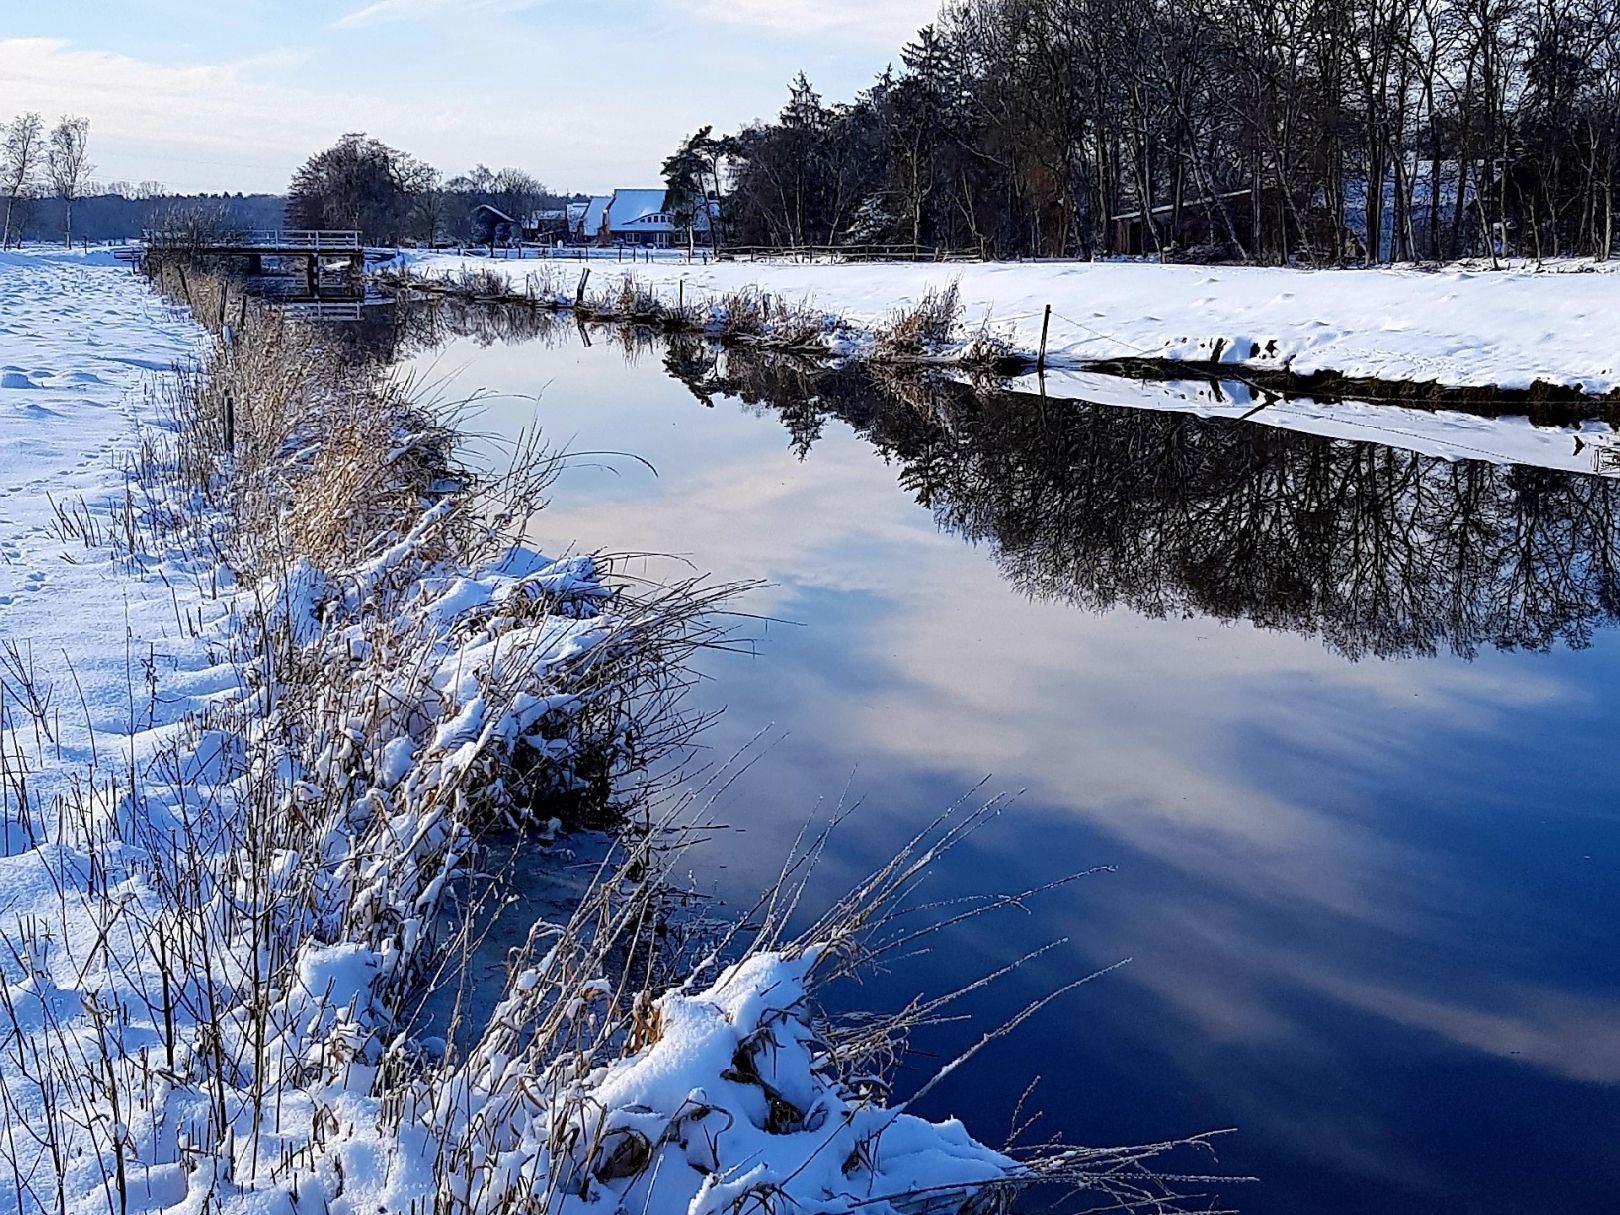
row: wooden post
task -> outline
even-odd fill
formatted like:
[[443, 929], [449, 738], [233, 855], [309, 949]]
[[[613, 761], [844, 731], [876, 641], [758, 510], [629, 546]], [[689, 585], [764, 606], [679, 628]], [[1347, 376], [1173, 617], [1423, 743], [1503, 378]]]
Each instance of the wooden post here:
[[[223, 420], [225, 449], [229, 453], [234, 454], [235, 420], [234, 398], [228, 387], [224, 394], [223, 404], [224, 410]], [[227, 351], [231, 351], [234, 346], [235, 335], [229, 326], [225, 324], [222, 328], [222, 340]], [[222, 317], [224, 310], [222, 305]]]
[[684, 314], [684, 277], [678, 280], [678, 312]]
[[1049, 324], [1052, 313], [1052, 307], [1049, 303], [1045, 307], [1040, 342], [1039, 353], [1036, 366], [1038, 372], [1044, 372], [1045, 368]]
[[587, 282], [590, 274], [590, 270], [587, 266], [583, 271], [576, 292], [576, 308], [582, 305]]

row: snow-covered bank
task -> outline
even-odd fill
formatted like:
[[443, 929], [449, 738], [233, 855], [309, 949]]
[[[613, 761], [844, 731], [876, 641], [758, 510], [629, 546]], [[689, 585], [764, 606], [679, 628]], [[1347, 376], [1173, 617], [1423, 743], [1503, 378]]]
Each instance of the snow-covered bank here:
[[1489, 417], [1452, 410], [1426, 410], [1354, 400], [1325, 401], [1263, 393], [1242, 380], [1196, 379], [1138, 379], [1059, 368], [1041, 377], [1024, 374], [1007, 382], [1012, 391], [1114, 406], [1191, 413], [1335, 438], [1366, 442], [1451, 460], [1482, 460], [1498, 464], [1521, 464], [1589, 474], [1620, 476], [1620, 445], [1613, 427], [1596, 419], [1566, 426], [1537, 426], [1524, 416]]
[[[507, 485], [478, 484], [453, 462], [454, 438], [384, 378], [352, 376], [292, 325], [198, 297], [200, 316], [243, 315], [246, 323], [215, 339], [119, 269], [21, 256], [0, 260], [0, 341], [4, 520], [0, 719], [0, 1206], [27, 1211], [610, 1211], [701, 1214], [782, 1208], [884, 1213], [988, 1209], [1015, 1183], [1053, 1177], [1127, 1199], [1154, 1187], [1137, 1153], [1056, 1153], [1018, 1161], [975, 1143], [958, 1123], [931, 1124], [889, 1105], [873, 1076], [907, 1019], [830, 1026], [815, 1018], [815, 988], [858, 955], [888, 900], [909, 890], [918, 857], [909, 857], [805, 939], [765, 933], [749, 948], [669, 954], [660, 913], [662, 849], [638, 844], [568, 925], [539, 925], [513, 965], [507, 997], [466, 1054], [410, 1033], [413, 994], [448, 975], [477, 925], [454, 909], [483, 822], [543, 817], [654, 751], [682, 651], [702, 641], [706, 605], [690, 588], [632, 600], [586, 557], [551, 561], [510, 541], [546, 467], [523, 461]], [[203, 368], [170, 376], [168, 363], [194, 354]]]
[[[678, 258], [632, 264], [591, 263], [592, 286], [604, 286], [627, 274], [669, 308], [704, 304], [752, 287], [843, 319], [860, 332], [873, 333], [898, 309], [958, 281], [969, 329], [985, 325], [1026, 356], [1039, 350], [1045, 307], [1053, 308], [1048, 343], [1049, 363], [1071, 367], [1104, 360], [1139, 359], [1208, 363], [1373, 380], [1519, 390], [1541, 383], [1603, 395], [1620, 387], [1620, 332], [1610, 319], [1620, 306], [1620, 277], [1607, 273], [1549, 273], [1523, 267], [1495, 272], [1476, 268], [1309, 271], [1285, 268], [1170, 266], [1141, 263], [812, 264], [757, 262], [689, 264]], [[561, 259], [504, 260], [402, 251], [382, 268], [433, 278], [487, 270], [504, 278], [515, 293], [533, 289], [537, 275], [550, 274], [559, 301], [569, 301], [583, 267]]]

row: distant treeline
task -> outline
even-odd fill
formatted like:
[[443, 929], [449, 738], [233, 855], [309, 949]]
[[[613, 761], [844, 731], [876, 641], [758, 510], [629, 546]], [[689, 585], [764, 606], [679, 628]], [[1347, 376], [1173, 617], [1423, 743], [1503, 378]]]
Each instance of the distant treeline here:
[[[286, 198], [267, 194], [169, 194], [111, 182], [97, 192], [73, 202], [72, 229], [74, 241], [105, 242], [139, 238], [143, 230], [163, 227], [172, 216], [206, 214], [215, 218], [222, 228], [250, 230], [278, 229], [284, 225]], [[65, 203], [56, 197], [19, 199], [17, 206], [21, 216], [20, 240], [63, 241]]]
[[90, 124], [86, 118], [64, 114], [53, 124], [47, 124], [40, 112], [26, 111], [0, 119], [0, 248], [23, 240], [68, 243], [117, 241], [138, 238], [145, 229], [181, 223], [190, 228], [202, 224], [223, 228], [275, 228], [281, 226], [285, 200], [273, 195], [172, 194], [156, 181], [97, 183], [89, 146]]
[[1608, 0], [955, 0], [900, 53], [900, 63], [851, 101], [826, 105], [801, 74], [778, 118], [704, 144], [727, 178], [729, 236], [742, 244], [793, 245], [899, 243], [970, 249], [996, 256], [1136, 254], [1324, 263], [1444, 258], [1466, 254], [1611, 255], [1620, 116], [1620, 5]]

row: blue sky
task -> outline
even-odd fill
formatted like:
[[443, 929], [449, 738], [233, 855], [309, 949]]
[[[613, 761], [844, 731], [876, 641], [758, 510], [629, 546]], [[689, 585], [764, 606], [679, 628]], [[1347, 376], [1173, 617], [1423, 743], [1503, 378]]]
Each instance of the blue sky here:
[[848, 97], [896, 58], [897, 48], [938, 8], [935, 0], [218, 0], [0, 0], [0, 121], [21, 110], [87, 115], [98, 179], [159, 180], [172, 190], [280, 190], [298, 162], [345, 131], [363, 130], [453, 173], [479, 163], [523, 166], [555, 188], [589, 190], [656, 184], [660, 161], [683, 135], [707, 122], [727, 130], [780, 108], [790, 76], [802, 67], [828, 98]]

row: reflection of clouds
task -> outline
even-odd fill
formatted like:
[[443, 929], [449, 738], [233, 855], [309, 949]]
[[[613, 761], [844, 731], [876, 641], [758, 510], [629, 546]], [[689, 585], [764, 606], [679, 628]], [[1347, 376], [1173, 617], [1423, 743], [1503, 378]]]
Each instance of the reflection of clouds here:
[[[1411, 758], [1437, 728], [1484, 732], [1501, 727], [1512, 710], [1543, 707], [1567, 694], [1562, 684], [1519, 663], [1425, 661], [1345, 663], [1308, 638], [1237, 624], [1147, 620], [1122, 610], [1096, 617], [1011, 595], [988, 561], [963, 561], [960, 542], [942, 534], [872, 466], [870, 451], [838, 427], [802, 465], [781, 450], [775, 430], [762, 428], [761, 442], [648, 486], [650, 499], [590, 505], [567, 493], [543, 521], [549, 531], [684, 555], [722, 577], [764, 577], [773, 584], [750, 599], [749, 609], [799, 619], [793, 604], [815, 589], [868, 596], [879, 608], [848, 641], [873, 670], [868, 697], [814, 671], [775, 673], [792, 684], [787, 730], [816, 733], [818, 748], [860, 764], [952, 773], [965, 788], [989, 773], [1028, 790], [1029, 800], [1063, 807], [1129, 848], [1239, 899], [1297, 910], [1302, 903], [1385, 931], [1424, 932], [1426, 915], [1469, 895], [1467, 874], [1357, 818], [1328, 780], [1308, 799], [1273, 790], [1245, 745], [1256, 736], [1309, 752], [1324, 774]], [[1239, 920], [1236, 941], [1210, 941], [1193, 954], [1168, 939], [1161, 945], [1188, 966], [1174, 979], [1160, 966], [1133, 970], [1214, 1036], [1274, 1037], [1287, 1021], [1262, 994], [1274, 982], [1298, 983], [1365, 1009], [1481, 1045], [1501, 1018], [1398, 993], [1312, 975], [1308, 952], [1260, 967], [1256, 924]], [[1550, 1045], [1520, 1058], [1553, 1059], [1562, 1036], [1549, 1027], [1522, 1033]], [[841, 784], [848, 772], [800, 772], [794, 784]], [[1218, 968], [1199, 967], [1199, 953], [1224, 959]], [[767, 761], [773, 770], [794, 761], [783, 753]], [[1179, 928], [1208, 935], [1205, 922]]]
[[577, 537], [586, 546], [635, 546], [642, 551], [684, 556], [721, 580], [763, 578], [772, 584], [749, 598], [746, 609], [764, 613], [785, 610], [795, 596], [811, 588], [891, 596], [897, 572], [889, 561], [903, 545], [909, 563], [922, 545], [948, 551], [960, 547], [953, 539], [938, 534], [916, 511], [873, 510], [870, 472], [853, 461], [813, 459], [801, 465], [779, 447], [779, 432], [762, 420], [749, 422], [765, 441], [725, 462], [709, 460], [691, 475], [673, 476], [663, 471], [644, 499], [597, 506], [563, 493], [539, 522], [547, 533]]
[[[1175, 1007], [1211, 1040], [1254, 1044], [1286, 1042], [1290, 1051], [1308, 1050], [1328, 1058], [1343, 1048], [1328, 1037], [1316, 1036], [1289, 1006], [1297, 992], [1309, 993], [1405, 1027], [1431, 1033], [1449, 1043], [1574, 1080], [1620, 1084], [1620, 1001], [1562, 991], [1549, 986], [1512, 981], [1501, 975], [1469, 976], [1400, 965], [1394, 944], [1385, 952], [1369, 949], [1366, 942], [1346, 942], [1344, 950], [1328, 955], [1305, 947], [1311, 937], [1263, 939], [1253, 926], [1210, 909], [1166, 908], [1148, 929], [1152, 952], [1164, 961], [1130, 970], [1129, 977]], [[1415, 925], [1431, 936], [1423, 945], [1433, 948], [1434, 924]]]
[[1620, 1083], [1620, 1001], [1585, 998], [1554, 990], [1513, 986], [1485, 1008], [1469, 1007], [1456, 1000], [1421, 996], [1376, 984], [1322, 976], [1320, 990], [1358, 1008], [1378, 1014], [1399, 1023], [1432, 1032], [1466, 1047], [1541, 1068], [1572, 1079], [1610, 1084]]
[[[1087, 618], [1055, 605], [1023, 604], [1012, 614], [990, 586], [955, 598], [949, 611], [934, 610], [946, 590], [897, 607], [872, 645], [873, 659], [888, 658], [895, 674], [891, 693], [852, 727], [852, 738], [870, 739], [907, 763], [934, 765], [970, 779], [988, 769], [1026, 786], [1042, 800], [1073, 808], [1135, 849], [1211, 880], [1266, 881], [1274, 895], [1326, 903], [1343, 913], [1384, 919], [1389, 908], [1366, 904], [1361, 885], [1374, 873], [1410, 871], [1411, 859], [1394, 856], [1395, 844], [1334, 815], [1326, 786], [1310, 804], [1265, 791], [1264, 757], [1238, 752], [1256, 737], [1286, 738], [1312, 747], [1325, 770], [1382, 762], [1439, 723], [1484, 722], [1512, 706], [1557, 696], [1556, 684], [1532, 678], [1506, 679], [1461, 664], [1344, 664], [1311, 640], [1237, 625], [1145, 621], [1125, 611]], [[1299, 715], [1329, 706], [1329, 727]], [[1348, 699], [1375, 702], [1342, 712]]]
[[[718, 760], [771, 720], [787, 735], [727, 797], [718, 817], [748, 830], [705, 854], [698, 876], [737, 891], [772, 871], [818, 797], [835, 800], [849, 777], [869, 808], [842, 828], [822, 872], [831, 888], [987, 774], [1028, 796], [940, 874], [942, 894], [1012, 888], [1095, 862], [1121, 862], [1120, 879], [1048, 898], [1023, 922], [968, 926], [936, 965], [952, 981], [1031, 944], [1072, 933], [1077, 942], [1044, 962], [1038, 982], [1134, 953], [1119, 1003], [1152, 1012], [1128, 1029], [1147, 1060], [1242, 1112], [1245, 1129], [1314, 1161], [1408, 1186], [1428, 1170], [1442, 1190], [1459, 1163], [1423, 1158], [1421, 1142], [1391, 1143], [1392, 1128], [1428, 1095], [1382, 1090], [1357, 1071], [1378, 1048], [1422, 1033], [1490, 1068], [1507, 1059], [1551, 1077], [1620, 1084], [1620, 1006], [1559, 988], [1559, 976], [1590, 973], [1593, 944], [1567, 940], [1531, 982], [1528, 964], [1484, 939], [1503, 927], [1534, 946], [1571, 927], [1581, 902], [1554, 892], [1545, 913], [1478, 854], [1481, 835], [1498, 830], [1534, 849], [1529, 805], [1487, 824], [1489, 777], [1469, 768], [1485, 749], [1548, 763], [1547, 713], [1586, 715], [1582, 742], [1593, 737], [1590, 672], [1614, 669], [1605, 645], [1580, 656], [1585, 680], [1564, 678], [1565, 662], [1526, 654], [1346, 663], [1315, 638], [1204, 619], [1151, 620], [1122, 609], [1096, 616], [1017, 595], [984, 553], [938, 532], [864, 442], [833, 420], [804, 463], [797, 462], [773, 418], [699, 406], [652, 363], [596, 379], [601, 364], [572, 352], [542, 365], [555, 380], [537, 415], [580, 447], [625, 447], [654, 460], [659, 477], [626, 466], [617, 480], [566, 475], [539, 526], [582, 547], [678, 553], [719, 577], [769, 580], [744, 608], [805, 623], [802, 629], [760, 624], [762, 658], [711, 660], [708, 703], [730, 705], [730, 717], [706, 740]], [[537, 369], [505, 352], [506, 390], [534, 391]], [[517, 406], [510, 423], [529, 425], [536, 410]]]
[[[1348, 940], [1366, 929], [1433, 944], [1452, 941], [1466, 970], [1478, 878], [1444, 851], [1403, 840], [1334, 789], [1336, 774], [1423, 762], [1418, 752], [1439, 733], [1512, 731], [1514, 710], [1546, 705], [1562, 696], [1561, 685], [1516, 663], [1342, 663], [1308, 639], [1261, 632], [1248, 626], [1181, 628], [1114, 613], [1069, 628], [1059, 608], [1027, 607], [1056, 616], [1043, 631], [1022, 608], [1015, 628], [989, 597], [966, 596], [952, 613], [911, 612], [885, 622], [884, 636], [898, 676], [909, 685], [850, 721], [851, 744], [881, 745], [900, 762], [955, 771], [966, 781], [989, 769], [1028, 786], [1032, 797], [1084, 816], [1093, 827], [1241, 905], [1270, 904], [1272, 916], [1182, 917], [1157, 941], [1164, 964], [1128, 969], [1126, 978], [1154, 985], [1209, 1035], [1255, 1040], [1298, 1030], [1273, 1003], [1275, 991], [1303, 988], [1467, 1046], [1575, 1078], [1620, 1082], [1620, 1004], [1530, 989], [1501, 1005], [1470, 1006], [1460, 995], [1436, 996], [1450, 975], [1407, 976], [1410, 990], [1345, 977], [1355, 950], [1324, 956], [1319, 937], [1296, 938], [1273, 917], [1279, 910], [1295, 921], [1311, 906], [1354, 924], [1335, 926]], [[1322, 779], [1316, 789], [1275, 791], [1238, 740], [1265, 735], [1310, 750]], [[1273, 937], [1296, 945], [1282, 952], [1265, 944]], [[1027, 644], [1031, 633], [1050, 639], [1040, 648]]]

